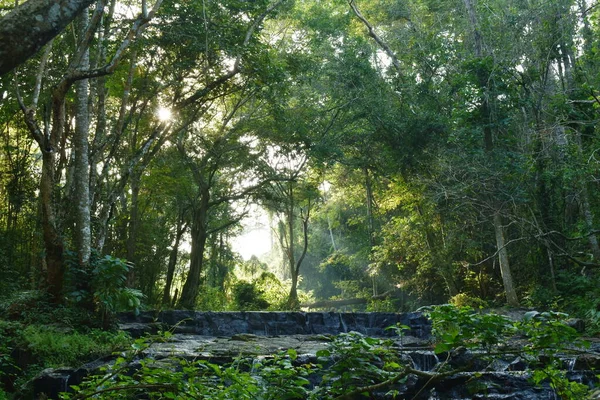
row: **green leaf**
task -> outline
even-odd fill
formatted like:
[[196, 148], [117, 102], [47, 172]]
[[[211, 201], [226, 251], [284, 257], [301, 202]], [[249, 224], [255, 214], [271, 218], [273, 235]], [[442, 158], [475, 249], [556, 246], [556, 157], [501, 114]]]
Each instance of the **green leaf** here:
[[287, 351], [287, 355], [289, 356], [291, 360], [296, 360], [297, 358], [297, 351], [294, 349], [288, 349]]
[[450, 344], [443, 342], [439, 342], [441, 343], [437, 343], [434, 349], [434, 351], [437, 355], [438, 354], [449, 351], [452, 347]]
[[327, 358], [331, 356], [331, 352], [329, 350], [325, 349], [321, 349], [316, 352], [316, 356], [318, 357], [322, 357]]

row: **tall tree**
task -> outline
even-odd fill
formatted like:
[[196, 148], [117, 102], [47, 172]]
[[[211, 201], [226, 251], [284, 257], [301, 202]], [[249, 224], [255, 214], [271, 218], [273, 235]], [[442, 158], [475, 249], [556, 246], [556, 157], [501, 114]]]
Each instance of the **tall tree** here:
[[[473, 52], [476, 62], [474, 66], [477, 79], [477, 84], [481, 93], [479, 112], [481, 118], [480, 122], [483, 132], [483, 147], [488, 157], [493, 157], [494, 147], [494, 137], [493, 128], [496, 123], [492, 115], [490, 100], [495, 94], [489, 90], [489, 83], [491, 79], [490, 72], [490, 67], [487, 63], [484, 47], [483, 39], [474, 2], [474, 0], [464, 0], [465, 6], [468, 16], [470, 24], [472, 39]], [[500, 204], [494, 206], [492, 222], [494, 227], [499, 262], [507, 303], [512, 306], [519, 306], [519, 301], [517, 296], [509, 262], [508, 251], [506, 244]], [[492, 199], [492, 202], [497, 203], [497, 200]]]
[[[96, 76], [109, 74], [115, 69], [125, 50], [134, 38], [149, 21], [162, 2], [159, 0], [151, 11], [141, 15], [134, 21], [129, 33], [108, 63], [93, 71], [87, 69], [87, 54], [104, 11], [104, 2], [99, 2], [86, 28], [82, 31], [74, 54], [63, 76], [52, 89], [50, 117], [37, 110], [44, 73], [50, 54], [51, 48], [42, 56], [35, 84], [30, 97], [31, 104], [27, 106], [21, 94], [18, 94], [19, 102], [27, 126], [32, 136], [39, 145], [42, 155], [42, 171], [40, 182], [41, 217], [45, 250], [45, 265], [48, 289], [55, 303], [62, 301], [62, 292], [65, 269], [63, 254], [64, 250], [63, 222], [59, 215], [61, 193], [58, 185], [62, 174], [65, 160], [61, 158], [60, 163], [57, 157], [65, 154], [65, 140], [70, 127], [67, 118], [66, 97], [75, 82]], [[81, 108], [80, 123], [81, 134], [80, 143], [86, 141], [87, 119], [87, 102], [84, 98], [86, 90], [82, 87]], [[80, 157], [84, 157], [82, 151], [78, 151]], [[43, 125], [39, 120], [40, 117], [44, 119]], [[87, 227], [79, 227], [85, 231]], [[90, 167], [85, 164], [84, 169]], [[82, 180], [81, 184], [88, 184]]]

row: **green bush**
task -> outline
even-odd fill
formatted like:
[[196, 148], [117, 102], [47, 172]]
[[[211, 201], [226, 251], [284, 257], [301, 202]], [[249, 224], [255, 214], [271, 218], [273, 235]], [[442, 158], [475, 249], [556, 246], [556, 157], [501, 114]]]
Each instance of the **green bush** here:
[[[270, 304], [269, 309], [272, 310], [280, 310], [285, 309], [290, 291], [291, 283], [287, 284], [282, 283], [272, 272], [263, 272], [254, 283], [258, 289], [262, 292], [262, 297]], [[298, 295], [302, 300], [303, 292], [299, 288]]]
[[436, 341], [435, 351], [438, 353], [444, 352], [462, 346], [469, 348], [483, 347], [489, 349], [491, 346], [496, 345], [509, 335], [514, 334], [515, 329], [510, 320], [504, 316], [492, 313], [483, 314], [475, 312], [471, 307], [458, 307], [451, 304], [431, 307], [427, 313], [432, 321], [432, 333]]
[[67, 262], [69, 269], [68, 279], [70, 290], [68, 296], [70, 300], [84, 310], [96, 313], [99, 317], [101, 327], [106, 328], [113, 326], [116, 312], [127, 310], [139, 312], [143, 295], [139, 290], [126, 287], [128, 273], [132, 266], [125, 260], [108, 255], [101, 257], [94, 252], [88, 269], [81, 269], [76, 262], [71, 259], [75, 256], [70, 253]]
[[257, 288], [256, 284], [244, 281], [239, 281], [232, 288], [234, 305], [238, 310], [264, 310], [268, 308], [270, 304], [265, 300], [263, 291]]
[[19, 320], [25, 322], [32, 322], [46, 315], [52, 311], [52, 307], [50, 303], [48, 294], [44, 291], [39, 290], [18, 291], [3, 299], [3, 300], [0, 304], [0, 311], [3, 317], [10, 320]]
[[222, 311], [226, 310], [228, 301], [226, 293], [220, 288], [205, 285], [203, 286], [196, 305], [196, 310], [211, 311]]
[[471, 296], [465, 293], [460, 293], [450, 298], [450, 303], [458, 307], [463, 307], [468, 306], [476, 309], [479, 308], [484, 308], [488, 307], [488, 303], [486, 301], [474, 296]]
[[356, 332], [342, 333], [334, 338], [328, 349], [318, 351], [317, 355], [322, 363], [327, 363], [331, 361], [331, 365], [324, 370], [321, 385], [315, 389], [316, 398], [359, 398], [357, 397], [343, 396], [348, 393], [360, 392], [360, 388], [391, 380], [404, 374], [404, 366], [397, 353], [392, 348], [392, 342], [364, 336]]
[[54, 327], [30, 325], [24, 328], [19, 336], [17, 345], [31, 353], [44, 367], [77, 366], [85, 362], [101, 356], [107, 355], [127, 347], [130, 342], [128, 335], [120, 331], [115, 333], [98, 330], [93, 330], [86, 334], [73, 331], [68, 331]]
[[[240, 400], [248, 399], [283, 400], [350, 398], [357, 398], [364, 386], [373, 383], [382, 383], [383, 387], [397, 381], [406, 375], [397, 353], [392, 347], [392, 342], [369, 338], [357, 333], [342, 334], [334, 338], [327, 350], [321, 350], [317, 354], [322, 364], [298, 363], [296, 350], [291, 349], [269, 357], [250, 359], [241, 357], [221, 366], [207, 361], [192, 361], [175, 358], [168, 360], [138, 359], [153, 340], [169, 339], [170, 333], [165, 333], [165, 338], [137, 339], [130, 351], [117, 359], [114, 365], [108, 367], [100, 375], [88, 377], [81, 385], [73, 387], [75, 393], [61, 393], [61, 399], [71, 400], [92, 398], [102, 400], [145, 398], [158, 399], [207, 399]], [[320, 382], [311, 389], [309, 379], [310, 375]], [[133, 372], [130, 363], [137, 359], [138, 368]]]

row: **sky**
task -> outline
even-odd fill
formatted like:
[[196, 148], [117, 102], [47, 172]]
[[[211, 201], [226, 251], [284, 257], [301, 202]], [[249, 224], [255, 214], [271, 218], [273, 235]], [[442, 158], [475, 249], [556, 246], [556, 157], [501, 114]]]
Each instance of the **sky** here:
[[231, 243], [233, 250], [241, 255], [244, 260], [248, 260], [254, 255], [258, 257], [268, 253], [271, 249], [271, 234], [269, 226], [269, 220], [267, 214], [261, 209], [257, 207], [252, 209], [249, 215], [243, 222], [243, 230], [242, 234], [232, 239]]

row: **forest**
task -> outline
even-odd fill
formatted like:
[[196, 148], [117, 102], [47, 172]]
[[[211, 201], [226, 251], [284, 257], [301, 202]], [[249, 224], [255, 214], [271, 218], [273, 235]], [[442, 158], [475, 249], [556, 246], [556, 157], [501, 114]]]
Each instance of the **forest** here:
[[[98, 1], [88, 7], [16, 66], [4, 66], [0, 82], [0, 202], [0, 284], [3, 297], [32, 290], [43, 291], [50, 303], [108, 310], [130, 305], [152, 308], [223, 309], [294, 309], [316, 302], [361, 299], [368, 309], [396, 311], [450, 302], [480, 306], [527, 306], [563, 310], [594, 318], [597, 312], [599, 247], [597, 235], [599, 153], [596, 128], [600, 103], [597, 4], [585, 0], [305, 1]], [[29, 33], [7, 28], [35, 23], [18, 10], [34, 0], [20, 6], [3, 0], [3, 44], [16, 52]], [[235, 251], [234, 240], [259, 218], [265, 221], [262, 235], [245, 234], [248, 247], [263, 248], [267, 240], [271, 250], [246, 260]]]
[[[3, 319], [52, 323], [59, 321], [101, 329], [115, 327], [116, 312], [128, 310], [326, 310], [404, 312], [439, 303], [488, 309], [521, 307], [563, 313], [585, 320], [588, 334], [600, 332], [600, 151], [600, 8], [595, 0], [107, 0], [18, 1], [0, 0], [0, 309]], [[3, 320], [0, 324], [0, 337], [23, 330]], [[38, 333], [24, 330], [29, 341]], [[0, 345], [0, 360], [7, 350]]]
[[[18, 66], [5, 68], [0, 80], [0, 202], [0, 251], [3, 297], [33, 289], [45, 292], [51, 304], [77, 304], [89, 308], [117, 308], [127, 304], [152, 308], [223, 309], [291, 309], [321, 301], [363, 299], [369, 309], [394, 311], [450, 302], [480, 306], [527, 306], [557, 309], [596, 317], [600, 252], [597, 235], [599, 157], [596, 127], [600, 103], [597, 4], [585, 0], [305, 1], [101, 1], [95, 2]], [[247, 247], [263, 248], [267, 240], [271, 250], [244, 260], [231, 243], [258, 219], [265, 220], [262, 235], [244, 234]], [[12, 1], [1, 2], [3, 21], [26, 17]], [[2, 40], [15, 51], [21, 42], [4, 30]]]

